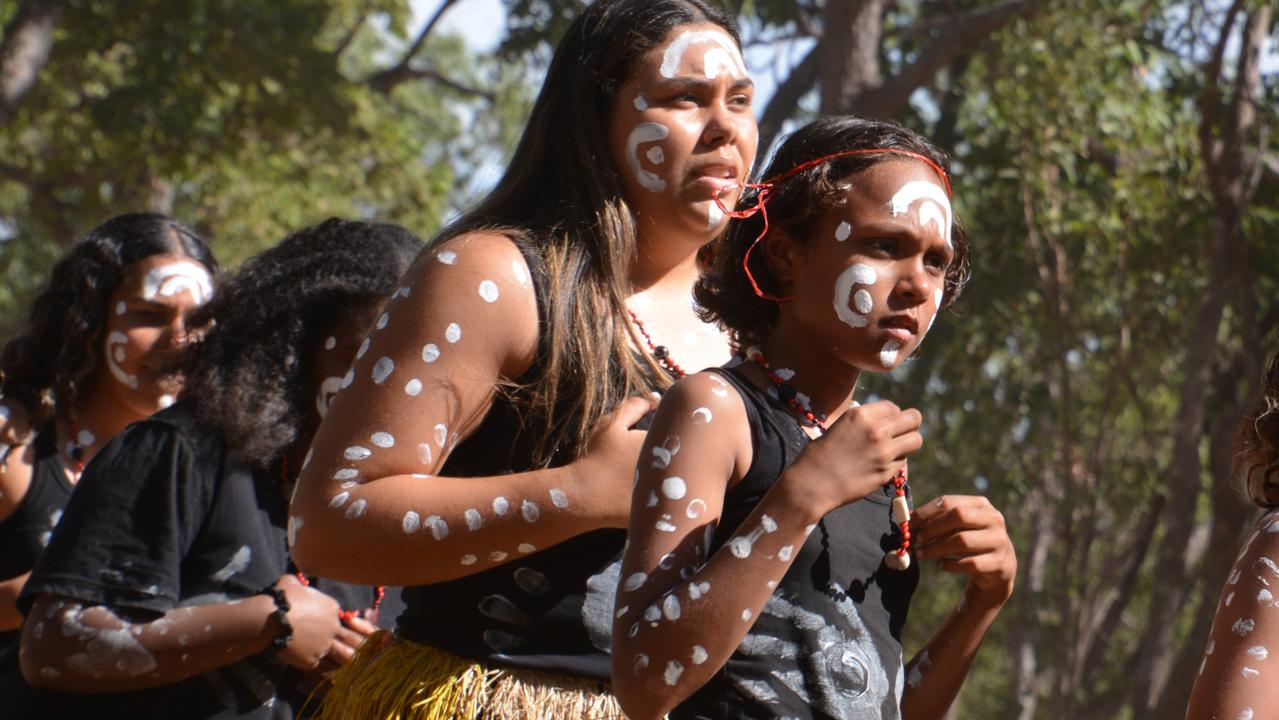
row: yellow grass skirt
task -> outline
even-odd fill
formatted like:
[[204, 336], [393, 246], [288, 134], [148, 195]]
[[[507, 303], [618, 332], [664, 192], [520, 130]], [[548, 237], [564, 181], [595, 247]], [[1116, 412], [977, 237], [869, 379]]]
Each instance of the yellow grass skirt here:
[[321, 704], [315, 720], [450, 720], [454, 718], [482, 720], [557, 720], [577, 718], [596, 720], [617, 720], [625, 717], [617, 700], [603, 683], [517, 669], [493, 669], [438, 649], [399, 638], [386, 630], [369, 636], [350, 663], [330, 676], [331, 685]]

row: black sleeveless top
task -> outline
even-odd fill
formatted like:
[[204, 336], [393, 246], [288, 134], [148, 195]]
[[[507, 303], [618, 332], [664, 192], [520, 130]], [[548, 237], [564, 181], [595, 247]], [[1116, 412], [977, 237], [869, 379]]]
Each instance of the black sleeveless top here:
[[[63, 463], [57, 449], [56, 429], [50, 422], [38, 431], [32, 441], [35, 457], [30, 484], [25, 496], [11, 515], [0, 522], [0, 580], [9, 580], [31, 571], [47, 545], [71, 495], [73, 486], [66, 476]], [[0, 632], [0, 652], [18, 638], [19, 630]]]
[[[435, 584], [404, 588], [405, 610], [396, 624], [399, 636], [494, 666], [518, 667], [609, 682], [609, 649], [613, 606], [625, 529], [597, 529], [530, 555], [466, 577]], [[535, 436], [525, 428], [517, 401], [499, 393], [478, 429], [454, 449], [439, 474], [454, 477], [479, 477], [527, 471], [533, 466]], [[516, 240], [530, 269], [537, 298], [540, 325], [546, 328], [546, 279], [537, 252]], [[546, 354], [544, 329], [538, 358], [517, 382], [521, 385], [538, 377]], [[554, 465], [566, 464], [570, 457], [556, 457]]]
[[[912, 594], [918, 583], [919, 569], [915, 563], [905, 572], [888, 569], [882, 562], [884, 554], [900, 545], [900, 531], [891, 518], [892, 488], [886, 487], [866, 498], [828, 513], [814, 529], [752, 627], [728, 662], [710, 681], [671, 713], [671, 719], [820, 718], [900, 718], [903, 671], [901, 636]], [[736, 388], [744, 400], [754, 448], [754, 461], [742, 481], [727, 491], [722, 516], [711, 547], [712, 553], [729, 540], [783, 471], [792, 464], [809, 440], [785, 406], [731, 367], [715, 370]]]

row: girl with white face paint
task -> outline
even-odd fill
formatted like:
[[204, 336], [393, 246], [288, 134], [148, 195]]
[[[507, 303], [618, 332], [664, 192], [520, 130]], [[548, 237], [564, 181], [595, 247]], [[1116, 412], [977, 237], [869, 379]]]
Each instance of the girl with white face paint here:
[[[922, 446], [919, 412], [882, 401], [860, 406], [851, 400], [860, 372], [893, 370], [918, 347], [938, 311], [955, 299], [965, 280], [968, 243], [951, 210], [944, 156], [923, 139], [894, 124], [845, 117], [822, 119], [796, 132], [780, 148], [762, 184], [739, 207], [748, 219], [735, 223], [713, 267], [695, 294], [709, 315], [730, 328], [742, 352], [737, 362], [681, 380], [663, 399], [640, 456], [614, 618], [612, 662], [615, 688], [630, 718], [744, 717], [941, 718], [950, 705], [986, 632], [1011, 594], [1017, 563], [1001, 517], [984, 498], [947, 496], [909, 510], [904, 460]], [[901, 631], [919, 573], [911, 557], [971, 578], [955, 612], [908, 664], [902, 664]]]
[[1273, 715], [1279, 704], [1279, 683], [1275, 682], [1279, 657], [1279, 471], [1279, 351], [1272, 358], [1261, 384], [1261, 396], [1240, 420], [1232, 454], [1232, 475], [1261, 514], [1251, 525], [1220, 594], [1212, 629], [1191, 695], [1186, 720], [1228, 719], [1259, 720]]
[[509, 170], [487, 199], [440, 234], [405, 277], [405, 293], [389, 302], [384, 328], [372, 333], [316, 436], [314, 458], [302, 474], [292, 513], [302, 521], [293, 549], [303, 569], [346, 580], [408, 585], [397, 633], [341, 672], [323, 710], [330, 718], [388, 717], [433, 696], [430, 712], [456, 717], [605, 717], [619, 712], [607, 686], [614, 563], [622, 548], [633, 468], [644, 432], [635, 426], [679, 369], [719, 365], [731, 356], [726, 337], [696, 316], [690, 293], [699, 272], [698, 252], [727, 226], [713, 202], [716, 191], [731, 204], [754, 159], [756, 138], [751, 91], [733, 21], [701, 0], [600, 0], [585, 10], [564, 35]]
[[15, 602], [31, 568], [42, 551], [85, 464], [119, 431], [170, 403], [180, 389], [182, 380], [173, 368], [192, 333], [187, 324], [188, 313], [211, 298], [218, 267], [209, 247], [192, 231], [173, 219], [159, 214], [131, 214], [114, 217], [86, 234], [54, 267], [48, 284], [34, 300], [26, 329], [6, 344], [0, 359], [0, 539], [0, 651], [15, 639], [21, 620]]

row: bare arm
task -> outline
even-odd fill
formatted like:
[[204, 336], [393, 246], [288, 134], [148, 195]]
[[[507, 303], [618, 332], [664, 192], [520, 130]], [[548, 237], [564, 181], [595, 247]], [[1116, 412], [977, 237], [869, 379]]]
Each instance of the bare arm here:
[[627, 430], [650, 406], [648, 399], [625, 404], [599, 433], [583, 458], [564, 467], [489, 477], [455, 478], [436, 475], [454, 446], [478, 427], [501, 384], [520, 376], [532, 364], [539, 343], [536, 296], [523, 255], [509, 239], [496, 235], [475, 234], [458, 238], [419, 258], [404, 280], [409, 294], [397, 293], [353, 366], [350, 386], [339, 392], [313, 443], [314, 457], [301, 473], [289, 522], [295, 533], [293, 556], [307, 572], [350, 582], [419, 585], [463, 577], [597, 528], [624, 525], [628, 498], [624, 491], [643, 433]]
[[[227, 665], [268, 649], [282, 630], [275, 618], [276, 603], [266, 595], [194, 607], [174, 609], [157, 618], [134, 622], [102, 605], [85, 605], [73, 599], [41, 594], [36, 598], [23, 632], [21, 666], [25, 679], [34, 686], [74, 692], [111, 692], [143, 689], [171, 684]], [[332, 650], [338, 626], [337, 603], [320, 592], [302, 586], [293, 576], [283, 576], [278, 584], [285, 591], [291, 606], [287, 616], [293, 629], [293, 638], [280, 654], [280, 660], [303, 669], [315, 668], [323, 656]]]
[[1192, 692], [1186, 720], [1206, 720], [1210, 718], [1260, 720], [1279, 706], [1279, 666], [1279, 577], [1279, 511], [1271, 511], [1260, 520], [1238, 556], [1221, 597], [1203, 662]]
[[[0, 466], [0, 523], [10, 517], [26, 497], [33, 475], [34, 450], [29, 443], [31, 438], [25, 410], [13, 401], [0, 401]], [[30, 573], [29, 572], [0, 582], [0, 631], [14, 630], [22, 625], [22, 617], [17, 608], [17, 598]]]
[[22, 625], [23, 617], [17, 607], [17, 598], [30, 575], [30, 571], [8, 580], [0, 581], [0, 631], [14, 630]]
[[728, 543], [707, 557], [708, 543], [721, 514], [725, 490], [745, 473], [754, 456], [742, 398], [714, 374], [703, 373], [680, 382], [663, 400], [641, 457], [615, 617], [612, 654], [614, 689], [629, 716], [639, 719], [661, 717], [705, 684], [729, 659], [788, 569], [814, 523], [834, 507], [859, 499], [884, 483], [906, 453], [918, 448], [919, 436], [911, 430], [906, 438], [888, 432], [876, 448], [862, 443], [865, 432], [896, 407], [882, 402], [849, 413], [826, 437], [812, 444], [767, 492]]

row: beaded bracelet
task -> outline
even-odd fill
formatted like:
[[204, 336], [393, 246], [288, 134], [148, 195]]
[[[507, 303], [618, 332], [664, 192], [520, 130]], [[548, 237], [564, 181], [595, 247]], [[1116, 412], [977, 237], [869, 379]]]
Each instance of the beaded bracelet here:
[[277, 652], [286, 648], [293, 638], [293, 630], [287, 616], [291, 608], [284, 590], [274, 585], [270, 585], [262, 589], [258, 594], [271, 596], [276, 608], [273, 614], [281, 629], [280, 633], [272, 642], [272, 649]]

